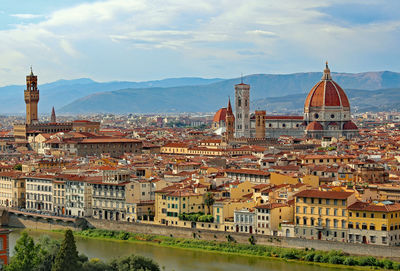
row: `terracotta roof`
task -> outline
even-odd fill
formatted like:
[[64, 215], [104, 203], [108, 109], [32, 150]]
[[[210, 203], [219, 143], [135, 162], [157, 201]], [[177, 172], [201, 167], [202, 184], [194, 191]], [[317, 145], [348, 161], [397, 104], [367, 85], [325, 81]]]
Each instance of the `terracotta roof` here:
[[358, 128], [352, 121], [348, 121], [344, 124], [343, 129], [346, 130], [358, 130]]
[[309, 123], [306, 128], [306, 130], [312, 131], [319, 130], [323, 130], [323, 128], [321, 124], [318, 122], [314, 121], [310, 123]]
[[93, 144], [100, 143], [98, 144], [105, 143], [137, 143], [142, 142], [141, 140], [126, 138], [86, 138], [78, 142], [78, 144]]
[[289, 206], [287, 204], [279, 203], [269, 203], [267, 204], [261, 205], [254, 207], [257, 209], [272, 209], [277, 208]]
[[246, 174], [251, 175], [260, 175], [269, 176], [270, 174], [269, 172], [265, 171], [250, 169], [226, 169], [225, 172], [230, 173]]
[[351, 196], [354, 192], [331, 191], [310, 190], [304, 190], [294, 195], [297, 197], [317, 198], [328, 199], [346, 199]]
[[227, 108], [222, 108], [218, 110], [214, 116], [213, 121], [214, 122], [226, 121], [225, 120], [226, 118]]
[[348, 205], [348, 210], [357, 211], [368, 211], [379, 212], [383, 212], [400, 211], [400, 203], [388, 204], [378, 204], [363, 202], [355, 202], [355, 203], [349, 206]]

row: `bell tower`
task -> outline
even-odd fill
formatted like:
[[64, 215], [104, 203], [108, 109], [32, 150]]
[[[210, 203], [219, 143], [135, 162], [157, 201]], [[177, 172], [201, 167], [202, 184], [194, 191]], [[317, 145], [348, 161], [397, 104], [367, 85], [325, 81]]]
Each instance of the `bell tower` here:
[[30, 75], [26, 76], [26, 89], [24, 92], [24, 97], [26, 105], [26, 124], [31, 124], [38, 121], [38, 107], [39, 95], [39, 91], [37, 87], [37, 76], [34, 75], [31, 66], [31, 71]]
[[235, 120], [235, 137], [238, 138], [243, 137], [250, 138], [250, 115], [249, 111], [250, 103], [250, 85], [242, 83], [235, 85], [235, 109], [236, 113]]

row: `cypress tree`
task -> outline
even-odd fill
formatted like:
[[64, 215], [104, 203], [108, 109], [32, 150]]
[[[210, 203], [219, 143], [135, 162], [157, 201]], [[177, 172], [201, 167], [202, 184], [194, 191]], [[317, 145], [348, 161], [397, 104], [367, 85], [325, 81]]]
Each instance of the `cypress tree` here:
[[58, 252], [52, 267], [52, 271], [75, 271], [79, 270], [79, 261], [78, 252], [76, 246], [76, 245], [73, 234], [71, 230], [68, 230], [65, 232], [65, 236], [63, 241]]

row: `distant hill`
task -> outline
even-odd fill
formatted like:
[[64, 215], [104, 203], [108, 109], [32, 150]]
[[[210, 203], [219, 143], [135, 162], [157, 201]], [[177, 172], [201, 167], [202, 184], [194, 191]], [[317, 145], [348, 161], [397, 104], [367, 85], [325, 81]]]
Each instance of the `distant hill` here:
[[[346, 92], [351, 104], [352, 112], [364, 112], [369, 111], [374, 112], [385, 111], [400, 110], [400, 88], [393, 88], [389, 89], [369, 90], [346, 89]], [[281, 113], [298, 114], [303, 112], [305, 98], [304, 94], [296, 94], [280, 97], [273, 97], [254, 100], [251, 105], [254, 109], [260, 108], [265, 109], [269, 112], [276, 113]]]
[[[212, 79], [208, 79], [193, 77], [189, 77], [185, 78], [173, 78], [155, 81], [135, 82], [130, 82], [120, 81], [100, 83], [87, 78], [76, 79], [74, 80], [60, 80], [55, 82], [39, 85], [40, 94], [39, 109], [39, 113], [50, 113], [53, 105], [57, 111], [63, 106], [74, 101], [75, 100], [97, 92], [111, 91], [128, 88], [172, 87], [176, 86], [199, 85], [208, 84], [224, 80], [219, 78]], [[10, 86], [0, 87], [0, 113], [21, 113], [25, 112], [25, 104], [23, 98], [25, 86], [22, 85], [18, 86]], [[40, 76], [38, 80], [40, 84]]]
[[[117, 113], [138, 113], [189, 112], [213, 112], [226, 105], [228, 96], [234, 97], [234, 85], [240, 82], [239, 78], [218, 81], [205, 85], [139, 88], [132, 88], [94, 93], [76, 100], [62, 107], [58, 112], [69, 113], [98, 113], [102, 112]], [[250, 75], [243, 78], [244, 82], [251, 85], [252, 110], [259, 108], [265, 108], [269, 111], [284, 112], [301, 112], [306, 95], [313, 85], [320, 80], [322, 73], [315, 73], [309, 72], [283, 75], [261, 74]], [[369, 108], [384, 108], [395, 107], [396, 88], [400, 88], [400, 73], [386, 72], [371, 72], [354, 74], [346, 73], [332, 73], [333, 78], [346, 90], [353, 89], [349, 95], [353, 108], [359, 107], [359, 110]], [[393, 88], [385, 94], [381, 94], [376, 100], [370, 98], [376, 89], [384, 93], [388, 88]], [[363, 97], [367, 92], [370, 97]], [[356, 89], [360, 89], [357, 93]]]

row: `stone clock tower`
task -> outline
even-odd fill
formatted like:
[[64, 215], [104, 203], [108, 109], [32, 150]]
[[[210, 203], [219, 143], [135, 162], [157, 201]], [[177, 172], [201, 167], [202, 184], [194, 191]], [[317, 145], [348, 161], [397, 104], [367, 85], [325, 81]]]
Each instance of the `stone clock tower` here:
[[30, 75], [26, 76], [26, 89], [24, 92], [24, 97], [26, 105], [26, 124], [30, 124], [38, 122], [38, 107], [39, 95], [39, 91], [37, 87], [37, 78], [38, 77], [33, 74], [32, 67]]
[[235, 115], [236, 113], [235, 120], [235, 137], [238, 138], [243, 137], [250, 138], [250, 115], [249, 111], [250, 107], [250, 85], [246, 84], [242, 83], [235, 85]]

